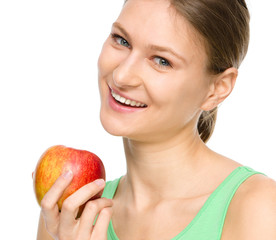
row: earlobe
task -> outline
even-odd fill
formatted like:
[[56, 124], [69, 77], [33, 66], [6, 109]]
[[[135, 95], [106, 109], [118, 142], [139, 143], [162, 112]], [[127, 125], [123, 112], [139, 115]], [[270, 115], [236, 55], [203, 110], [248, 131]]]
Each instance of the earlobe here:
[[205, 111], [209, 111], [213, 109], [219, 105], [221, 103], [229, 96], [233, 89], [235, 84], [238, 73], [237, 69], [233, 67], [227, 69], [222, 73], [217, 76], [216, 77], [210, 87], [209, 95], [203, 104], [201, 108], [201, 109]]

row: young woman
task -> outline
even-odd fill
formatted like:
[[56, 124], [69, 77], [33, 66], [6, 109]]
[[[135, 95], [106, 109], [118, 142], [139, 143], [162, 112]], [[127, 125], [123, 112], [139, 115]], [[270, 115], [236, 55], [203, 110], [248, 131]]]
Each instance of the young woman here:
[[[42, 209], [38, 232], [38, 239], [81, 240], [91, 239], [96, 240], [165, 240], [169, 239], [178, 240], [269, 240], [276, 239], [276, 185], [275, 181], [256, 171], [209, 149], [205, 144], [211, 135], [215, 124], [217, 106], [228, 97], [233, 89], [238, 73], [238, 68], [247, 52], [249, 33], [249, 15], [245, 2], [240, 0], [127, 0], [121, 13], [113, 25], [110, 35], [104, 44], [98, 63], [101, 100], [101, 120], [104, 128], [111, 134], [123, 137], [127, 166], [126, 175], [105, 184], [101, 179], [83, 187], [66, 200], [59, 214], [56, 202], [73, 177], [70, 171], [61, 176], [42, 200]], [[76, 219], [77, 208], [104, 188], [103, 198], [88, 202], [81, 217]]]

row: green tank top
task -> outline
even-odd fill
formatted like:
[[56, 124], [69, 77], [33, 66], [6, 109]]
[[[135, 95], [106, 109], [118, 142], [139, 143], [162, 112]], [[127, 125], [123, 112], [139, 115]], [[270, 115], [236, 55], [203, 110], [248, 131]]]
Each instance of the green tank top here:
[[[184, 229], [177, 235], [170, 240], [219, 240], [221, 237], [222, 231], [227, 210], [233, 196], [238, 188], [246, 179], [255, 174], [264, 174], [260, 172], [254, 171], [252, 168], [244, 166], [240, 166], [230, 173], [227, 177], [215, 190], [209, 197], [192, 221], [188, 225], [185, 229]], [[121, 177], [120, 178], [107, 182], [102, 197], [108, 198], [112, 199], [116, 191], [119, 182]], [[108, 240], [119, 240], [113, 228], [112, 221], [111, 219], [108, 228]]]

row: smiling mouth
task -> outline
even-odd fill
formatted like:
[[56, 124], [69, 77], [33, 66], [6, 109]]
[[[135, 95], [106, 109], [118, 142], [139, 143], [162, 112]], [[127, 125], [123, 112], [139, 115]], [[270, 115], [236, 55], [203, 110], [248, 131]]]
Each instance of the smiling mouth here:
[[119, 95], [120, 94], [116, 94], [111, 88], [111, 94], [112, 96], [116, 101], [117, 102], [123, 105], [131, 107], [136, 107], [143, 108], [147, 107], [147, 105], [143, 103], [128, 99]]

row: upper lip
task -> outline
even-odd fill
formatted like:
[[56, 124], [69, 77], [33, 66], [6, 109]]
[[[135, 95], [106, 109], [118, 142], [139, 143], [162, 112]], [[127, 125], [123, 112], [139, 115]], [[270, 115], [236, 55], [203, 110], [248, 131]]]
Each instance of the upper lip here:
[[110, 90], [119, 95], [122, 97], [123, 97], [132, 101], [134, 101], [138, 103], [139, 101], [139, 103], [147, 105], [148, 104], [146, 104], [143, 102], [139, 100], [134, 99], [127, 96], [116, 89], [113, 88], [109, 86]]

